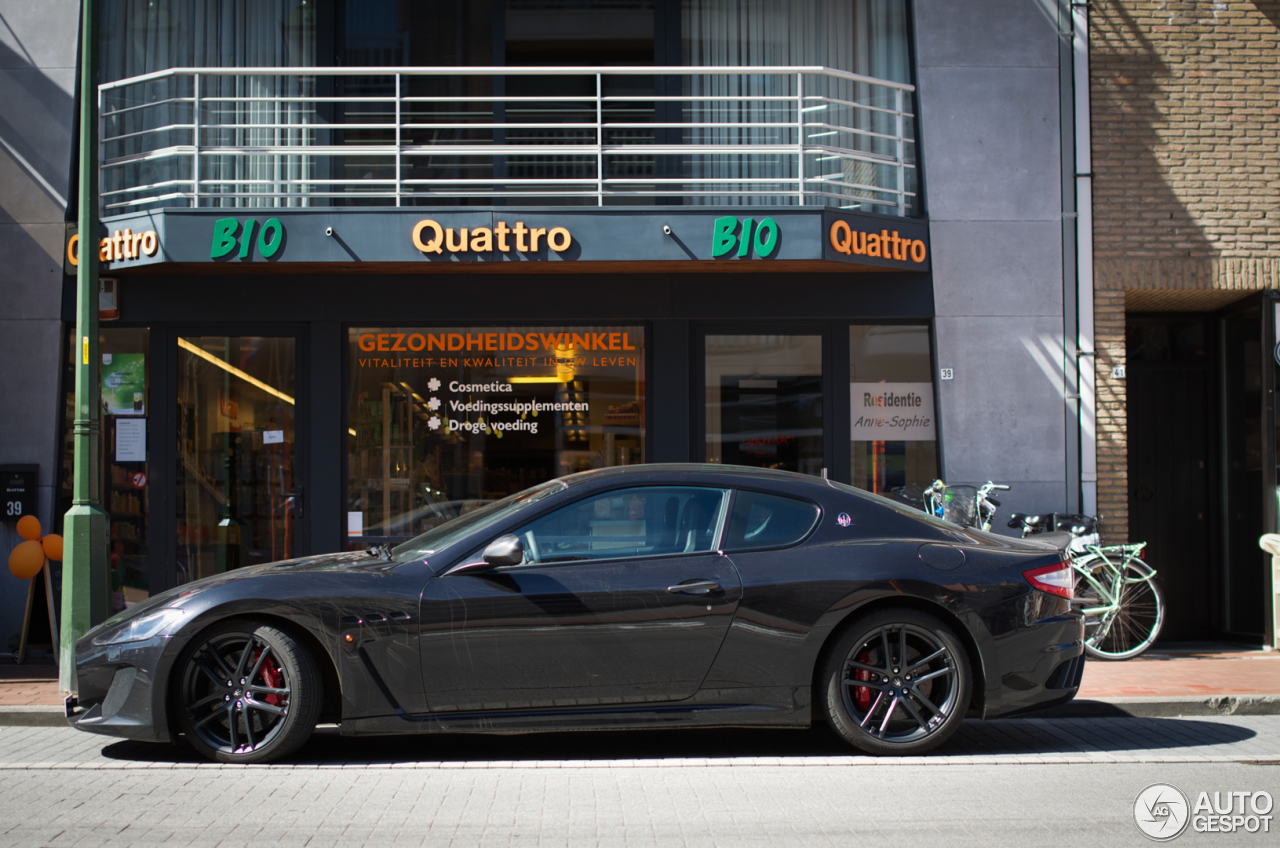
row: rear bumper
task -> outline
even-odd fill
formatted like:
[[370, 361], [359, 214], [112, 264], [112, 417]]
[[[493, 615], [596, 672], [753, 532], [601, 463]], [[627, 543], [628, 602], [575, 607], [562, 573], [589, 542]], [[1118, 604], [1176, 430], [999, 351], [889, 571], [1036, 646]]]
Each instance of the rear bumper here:
[[984, 718], [1008, 717], [1044, 709], [1071, 701], [1079, 690], [1085, 665], [1083, 616], [1069, 608], [1064, 601], [1050, 615], [1023, 623], [1020, 627], [994, 637], [994, 661], [988, 669], [987, 690]]

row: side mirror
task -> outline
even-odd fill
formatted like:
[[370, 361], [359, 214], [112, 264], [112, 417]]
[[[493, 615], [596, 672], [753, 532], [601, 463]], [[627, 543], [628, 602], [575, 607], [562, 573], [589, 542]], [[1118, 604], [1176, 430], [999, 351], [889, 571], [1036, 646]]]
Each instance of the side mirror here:
[[499, 566], [518, 565], [524, 561], [524, 550], [522, 542], [517, 536], [509, 534], [497, 538], [486, 547], [482, 555], [483, 560], [488, 564], [495, 567]]

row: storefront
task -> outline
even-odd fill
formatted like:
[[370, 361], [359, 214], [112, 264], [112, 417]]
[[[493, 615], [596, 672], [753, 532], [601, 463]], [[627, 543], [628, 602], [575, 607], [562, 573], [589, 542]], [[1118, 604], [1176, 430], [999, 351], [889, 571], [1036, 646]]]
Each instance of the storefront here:
[[[278, 210], [230, 218], [221, 210], [169, 210], [106, 220], [98, 242], [105, 276], [115, 280], [117, 318], [102, 323], [103, 465], [117, 606], [180, 583], [248, 564], [404, 539], [475, 507], [553, 477], [595, 468], [644, 462], [691, 461], [774, 467], [851, 482], [873, 491], [929, 482], [938, 473], [928, 229], [924, 221], [819, 209], [506, 209]], [[75, 233], [68, 238], [68, 271], [80, 252]]]

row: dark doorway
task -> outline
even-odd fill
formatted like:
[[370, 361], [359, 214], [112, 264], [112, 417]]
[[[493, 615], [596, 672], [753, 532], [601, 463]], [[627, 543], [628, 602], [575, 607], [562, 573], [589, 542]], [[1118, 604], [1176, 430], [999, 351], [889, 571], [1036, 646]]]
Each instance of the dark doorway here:
[[1265, 458], [1264, 439], [1264, 351], [1261, 307], [1254, 305], [1221, 317], [1223, 390], [1222, 397], [1223, 421], [1224, 543], [1221, 556], [1224, 564], [1223, 587], [1226, 601], [1223, 612], [1222, 630], [1232, 638], [1248, 642], [1263, 641], [1266, 588], [1265, 581], [1269, 558], [1259, 549], [1258, 538], [1270, 528], [1264, 527]]
[[1205, 315], [1164, 318], [1131, 316], [1127, 325], [1127, 353], [1130, 540], [1147, 541], [1146, 560], [1156, 569], [1166, 591], [1168, 610], [1162, 640], [1212, 639], [1218, 629], [1215, 598], [1219, 581], [1214, 539], [1216, 520], [1213, 492], [1216, 436], [1213, 324]]

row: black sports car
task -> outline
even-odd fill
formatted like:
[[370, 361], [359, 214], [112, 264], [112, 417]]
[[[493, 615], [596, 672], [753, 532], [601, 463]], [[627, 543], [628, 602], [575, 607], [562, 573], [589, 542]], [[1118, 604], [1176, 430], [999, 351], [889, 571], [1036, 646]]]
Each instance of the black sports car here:
[[641, 465], [582, 473], [543, 484], [458, 517], [394, 549], [316, 556], [227, 572], [150, 598], [91, 630], [77, 645], [78, 699], [68, 699], [68, 721], [83, 730], [141, 740], [168, 741], [183, 735], [200, 753], [225, 762], [261, 762], [286, 756], [302, 745], [318, 722], [338, 722], [344, 735], [432, 732], [525, 732], [554, 729], [676, 727], [804, 727], [823, 719], [852, 745], [874, 754], [915, 754], [950, 737], [965, 716], [1006, 716], [1069, 701], [1076, 693], [1083, 669], [1083, 618], [1071, 609], [1072, 571], [1061, 550], [955, 526], [843, 484], [791, 473], [714, 465]]

